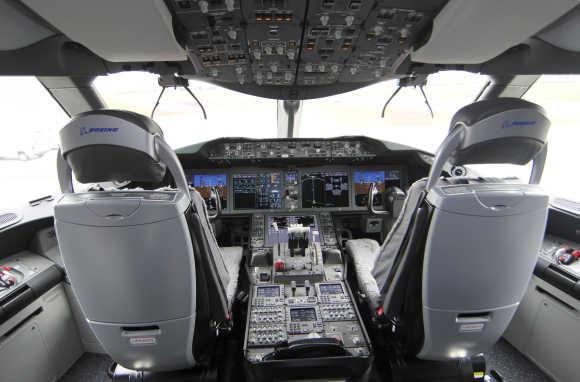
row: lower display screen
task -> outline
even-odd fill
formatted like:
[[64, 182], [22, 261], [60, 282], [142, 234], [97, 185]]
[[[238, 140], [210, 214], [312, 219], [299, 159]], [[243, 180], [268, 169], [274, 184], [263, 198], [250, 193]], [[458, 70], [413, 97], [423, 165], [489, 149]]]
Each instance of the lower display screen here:
[[354, 173], [354, 179], [355, 201], [356, 206], [367, 206], [368, 193], [370, 186], [374, 181], [377, 192], [373, 199], [373, 205], [378, 206], [383, 205], [383, 195], [386, 188], [395, 186], [397, 187], [401, 187], [401, 174], [399, 169], [392, 169], [388, 170], [378, 170], [356, 171]]
[[280, 288], [277, 286], [261, 286], [257, 288], [257, 297], [280, 297]]
[[336, 283], [338, 284], [321, 284], [319, 285], [320, 293], [323, 295], [331, 295], [342, 294], [343, 290], [341, 284]]
[[302, 183], [302, 208], [348, 207], [349, 203], [349, 183], [347, 171], [333, 171], [329, 172], [322, 171], [303, 174], [301, 179]]
[[282, 190], [282, 180], [281, 173], [276, 172], [270, 173], [244, 174], [234, 174], [232, 177], [232, 188], [234, 209], [278, 209], [282, 207], [282, 200], [281, 196]]
[[295, 322], [296, 321], [316, 321], [317, 317], [316, 316], [316, 312], [314, 308], [291, 308], [290, 311], [290, 317], [291, 321]]
[[222, 209], [227, 207], [227, 174], [194, 174], [192, 178], [192, 184], [205, 200], [209, 210], [215, 209], [215, 200], [210, 199], [211, 193], [211, 188], [215, 187], [219, 193]]

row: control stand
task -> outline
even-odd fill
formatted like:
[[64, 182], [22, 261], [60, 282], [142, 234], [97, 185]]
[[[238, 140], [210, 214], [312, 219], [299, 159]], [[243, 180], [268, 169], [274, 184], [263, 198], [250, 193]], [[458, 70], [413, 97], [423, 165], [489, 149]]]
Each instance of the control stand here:
[[253, 286], [249, 310], [244, 350], [249, 372], [253, 378], [261, 380], [270, 380], [280, 376], [298, 378], [328, 377], [347, 378], [364, 375], [370, 364], [372, 355], [370, 342], [348, 288], [343, 281], [321, 282], [310, 285], [309, 281], [303, 285], [289, 284], [262, 284]]

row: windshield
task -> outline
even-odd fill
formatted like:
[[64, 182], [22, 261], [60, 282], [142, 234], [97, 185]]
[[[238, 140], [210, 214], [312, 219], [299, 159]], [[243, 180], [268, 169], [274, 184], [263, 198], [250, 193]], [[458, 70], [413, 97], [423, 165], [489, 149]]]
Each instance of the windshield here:
[[1, 177], [0, 198], [0, 209], [16, 205], [44, 196], [53, 194], [59, 190], [56, 169], [56, 155], [58, 144], [58, 131], [70, 119], [35, 77], [0, 77], [0, 105], [2, 105], [2, 139], [0, 139], [0, 173]]
[[548, 154], [542, 180], [543, 187], [553, 195], [575, 201], [580, 201], [580, 176], [577, 168], [578, 162], [578, 143], [580, 139], [580, 75], [544, 75], [533, 85], [523, 98], [541, 105], [546, 111], [551, 122], [548, 138]]
[[354, 91], [334, 96], [313, 100], [304, 101], [304, 106], [299, 134], [302, 137], [328, 137], [340, 135], [364, 135], [383, 140], [404, 144], [433, 153], [447, 134], [452, 116], [460, 108], [474, 101], [479, 92], [488, 80], [486, 76], [463, 72], [440, 72], [429, 77], [427, 84], [424, 88], [425, 94], [434, 113], [433, 118], [419, 88], [410, 87], [401, 89], [385, 110], [385, 117], [381, 119], [381, 111], [385, 102], [397, 87], [397, 81], [389, 81], [380, 83]]
[[[461, 72], [443, 72], [430, 76], [424, 90], [434, 113], [433, 119], [418, 88], [403, 88], [386, 109], [385, 118], [380, 117], [383, 104], [396, 88], [396, 81], [385, 82], [336, 96], [304, 101], [300, 126], [295, 135], [301, 137], [329, 137], [343, 135], [364, 135], [407, 145], [427, 151], [434, 152], [447, 133], [450, 119], [459, 108], [473, 101], [487, 80], [485, 76]], [[56, 157], [59, 129], [70, 119], [35, 77], [0, 77], [0, 101], [3, 106], [3, 128], [7, 131], [0, 142], [0, 170], [2, 177], [0, 208], [11, 206], [57, 192]], [[167, 89], [155, 114], [155, 119], [163, 128], [168, 141], [175, 149], [215, 138], [238, 136], [253, 138], [274, 138], [277, 132], [277, 102], [273, 100], [250, 96], [198, 81], [192, 81], [190, 87], [207, 108], [208, 120], [203, 120], [203, 115], [198, 105], [184, 89]], [[523, 97], [544, 106], [552, 123], [549, 138], [548, 156], [542, 184], [552, 195], [580, 201], [577, 191], [580, 181], [576, 167], [575, 146], [580, 137], [580, 93], [576, 92], [580, 84], [580, 76], [542, 76]], [[149, 115], [159, 94], [156, 75], [139, 72], [131, 72], [96, 78], [95, 85], [108, 107], [126, 109]], [[531, 167], [497, 166], [487, 172], [485, 166], [479, 166], [478, 171], [483, 174], [497, 176], [514, 175], [526, 178]]]
[[[247, 95], [199, 81], [190, 81], [190, 89], [205, 107], [208, 119], [204, 121], [202, 111], [192, 97], [182, 88], [167, 88], [155, 112], [154, 119], [163, 129], [166, 141], [175, 149], [196, 143], [226, 136], [233, 136], [253, 138], [271, 138], [276, 137], [277, 101]], [[109, 108], [126, 109], [150, 116], [161, 89], [157, 83], [158, 75], [141, 72], [126, 72], [97, 78], [93, 83]]]
[[[419, 88], [403, 88], [391, 102], [386, 110], [385, 118], [380, 117], [382, 106], [396, 89], [397, 80], [384, 82], [340, 95], [304, 101], [300, 124], [295, 136], [302, 137], [332, 137], [342, 135], [364, 135], [375, 138], [405, 144], [428, 151], [433, 152], [447, 133], [449, 120], [459, 108], [473, 101], [487, 80], [486, 76], [463, 72], [450, 71], [431, 75], [424, 89], [434, 113], [433, 119]], [[207, 140], [228, 136], [241, 136], [251, 138], [271, 138], [277, 135], [277, 101], [242, 94], [200, 81], [190, 81], [190, 88], [207, 109], [208, 120], [203, 120], [202, 112], [196, 103], [184, 89], [168, 89], [163, 96], [153, 118], [163, 127], [168, 143], [176, 148]], [[95, 85], [108, 107], [132, 110], [149, 116], [161, 90], [158, 85], [156, 75], [140, 72], [114, 74], [97, 78]]]

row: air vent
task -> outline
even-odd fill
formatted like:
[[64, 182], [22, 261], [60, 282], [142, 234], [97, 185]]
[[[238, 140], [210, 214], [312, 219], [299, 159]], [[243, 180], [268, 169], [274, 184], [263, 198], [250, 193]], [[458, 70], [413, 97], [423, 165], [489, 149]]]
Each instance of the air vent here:
[[0, 214], [0, 230], [16, 223], [21, 219], [20, 215], [19, 215], [15, 213], [2, 213], [4, 214]]

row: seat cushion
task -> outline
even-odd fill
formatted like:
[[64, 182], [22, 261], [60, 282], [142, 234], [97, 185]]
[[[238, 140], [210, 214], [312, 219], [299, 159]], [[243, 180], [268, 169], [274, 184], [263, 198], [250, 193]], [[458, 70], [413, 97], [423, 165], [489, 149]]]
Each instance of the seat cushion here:
[[243, 253], [243, 247], [220, 247], [224, 262], [227, 268], [229, 275], [229, 281], [226, 287], [226, 292], [228, 303], [228, 307], [231, 308], [237, 289], [239, 274], [240, 267]]
[[380, 292], [378, 286], [374, 277], [372, 276], [371, 271], [374, 265], [379, 252], [379, 244], [377, 241], [370, 239], [357, 239], [347, 241], [346, 246], [346, 250], [353, 262], [360, 291], [365, 294], [367, 300], [373, 309], [379, 306]]

